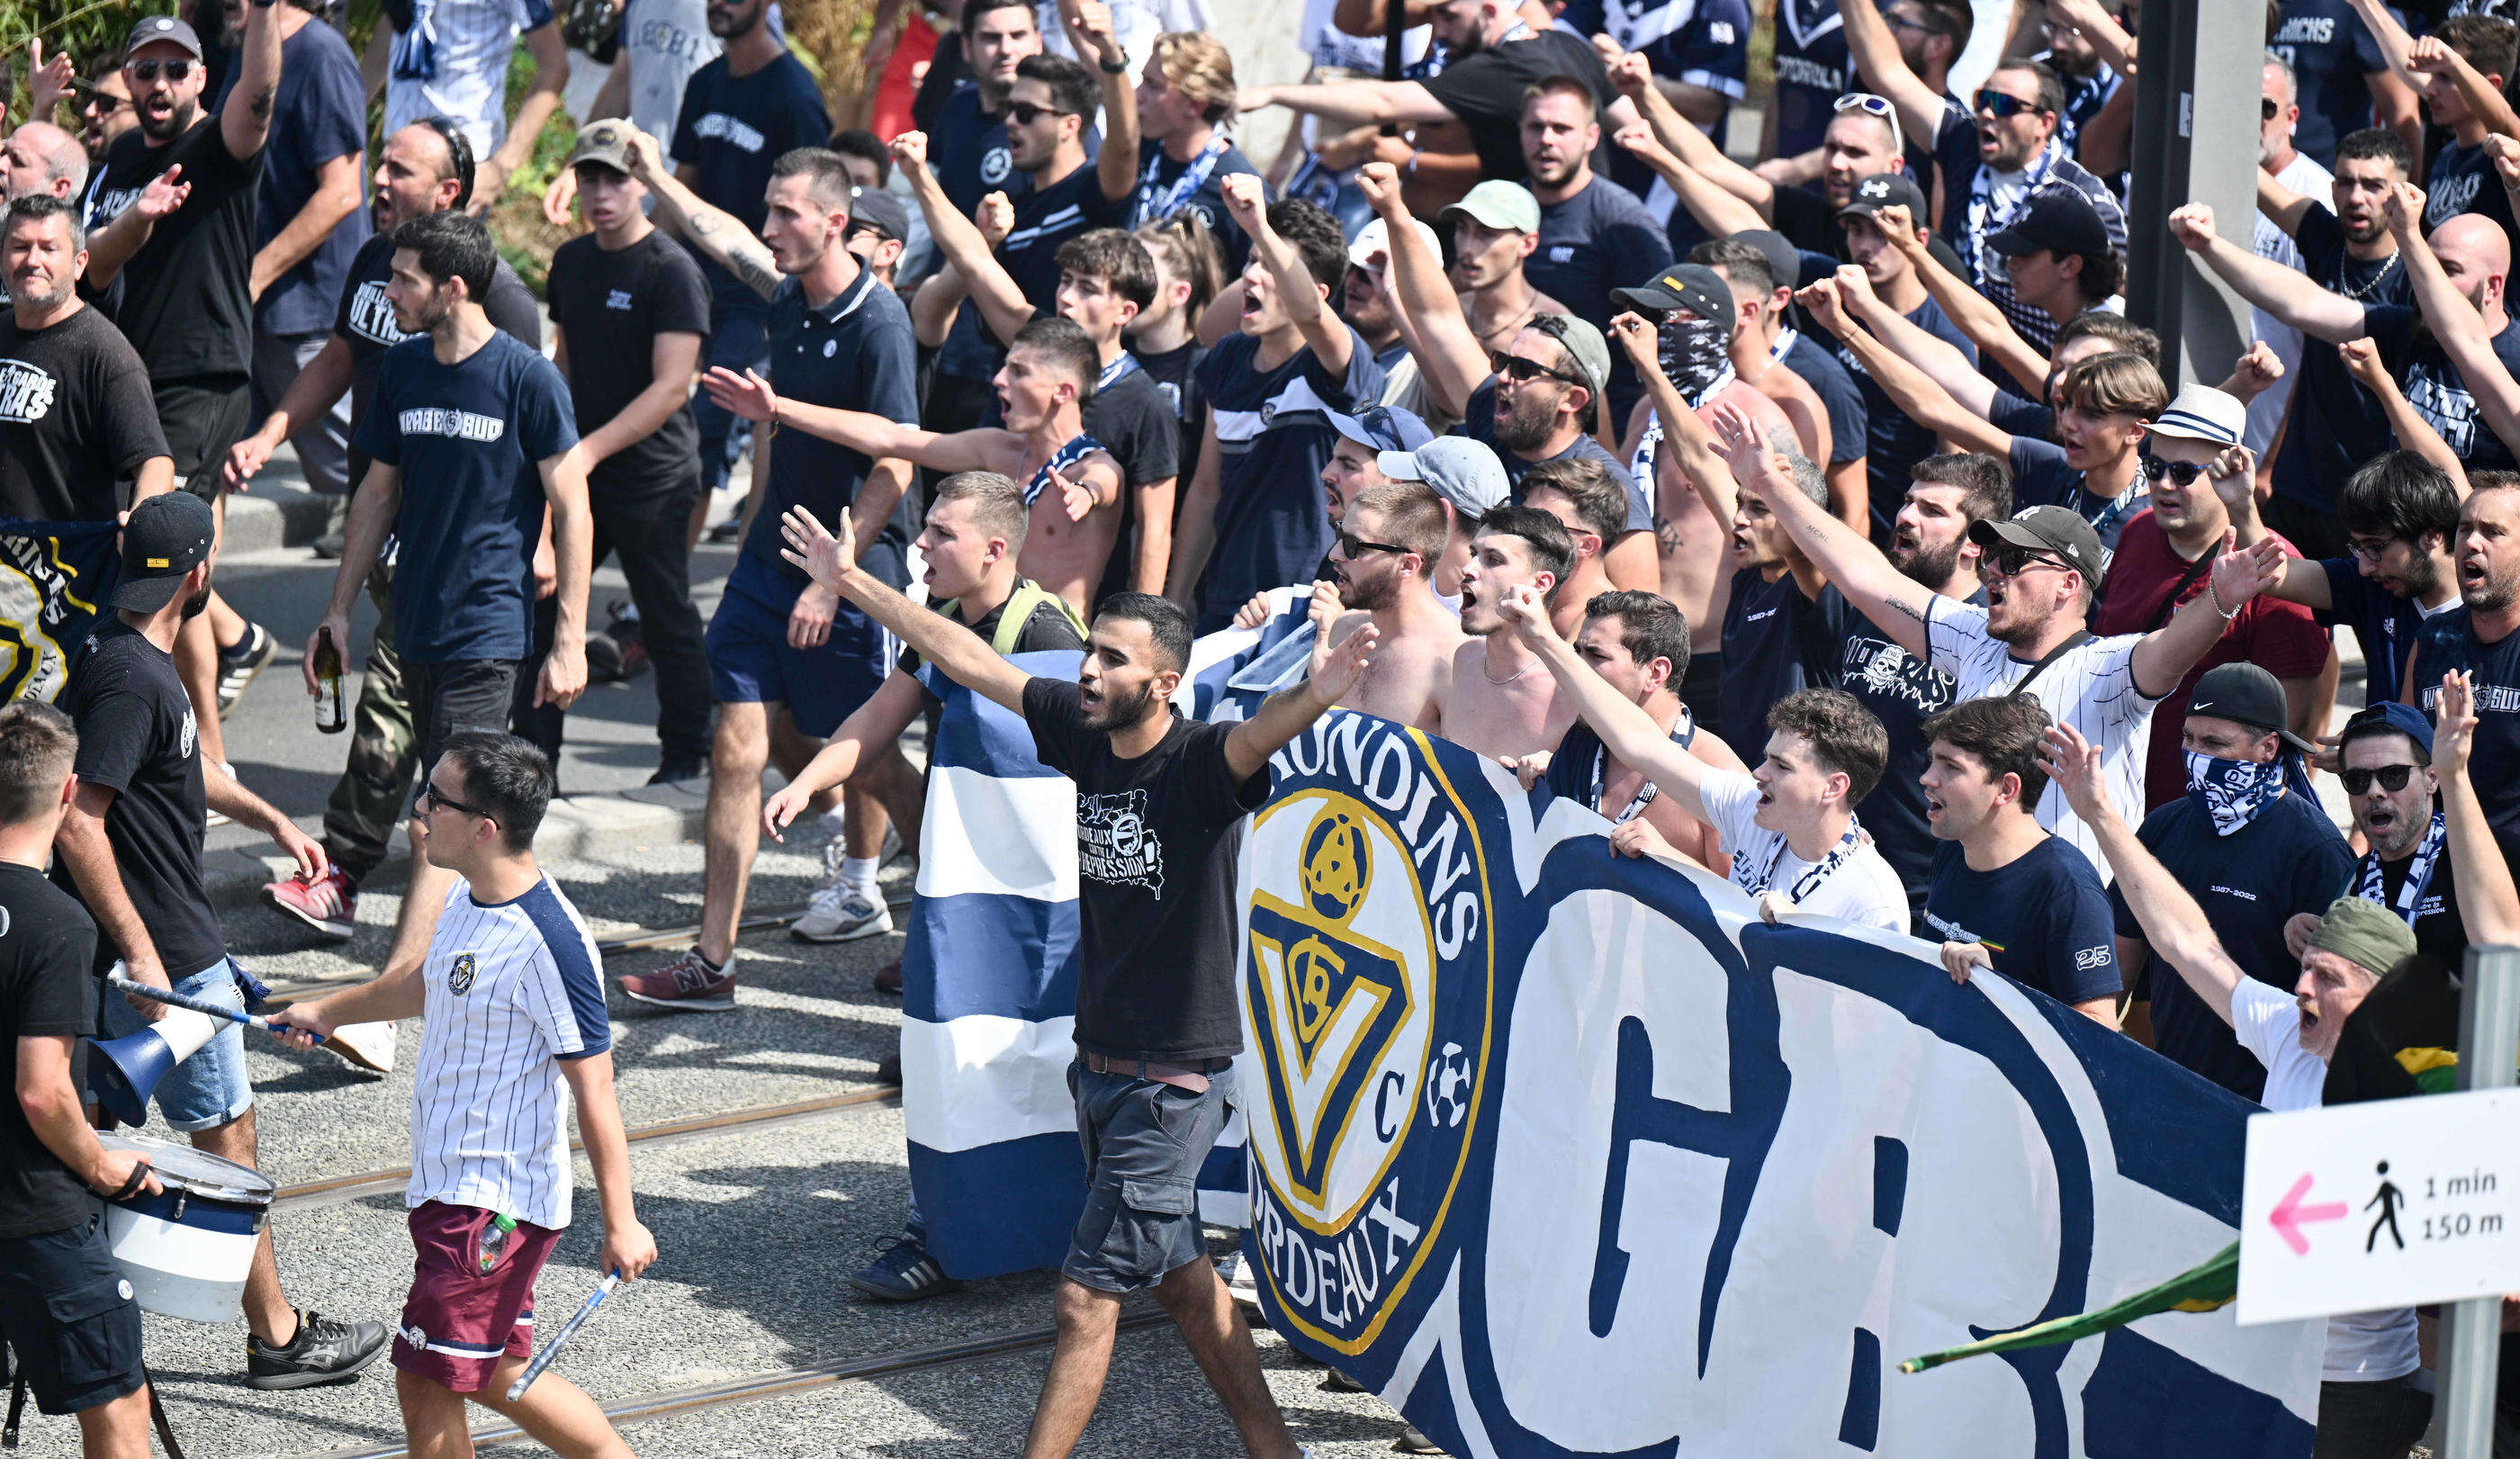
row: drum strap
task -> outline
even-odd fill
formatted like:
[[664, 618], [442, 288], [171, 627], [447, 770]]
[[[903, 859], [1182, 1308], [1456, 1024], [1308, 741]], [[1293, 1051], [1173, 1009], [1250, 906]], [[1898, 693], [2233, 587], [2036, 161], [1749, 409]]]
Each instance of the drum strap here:
[[143, 1364], [144, 1379], [148, 1384], [150, 1395], [150, 1410], [152, 1419], [168, 1459], [185, 1459], [185, 1455], [175, 1436], [161, 1400], [159, 1387]]
[[27, 1378], [23, 1364], [20, 1361], [15, 1367], [5, 1426], [0, 1426], [0, 1447], [14, 1449], [18, 1446], [21, 1421], [27, 1394]]

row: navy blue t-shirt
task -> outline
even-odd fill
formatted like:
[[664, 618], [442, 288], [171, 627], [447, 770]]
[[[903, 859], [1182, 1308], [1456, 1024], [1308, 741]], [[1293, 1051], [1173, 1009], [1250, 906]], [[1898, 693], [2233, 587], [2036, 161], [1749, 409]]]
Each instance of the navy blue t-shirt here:
[[[1591, 321], [1605, 321], [1617, 312], [1608, 301], [1611, 290], [1641, 285], [1669, 267], [1674, 258], [1667, 228], [1649, 212], [1634, 191], [1598, 174], [1584, 189], [1555, 205], [1543, 204], [1537, 248], [1524, 261], [1525, 277], [1532, 287], [1566, 305], [1572, 314]], [[1624, 421], [1643, 390], [1624, 351], [1614, 351], [1607, 392], [1614, 420]]]
[[[1841, 342], [1835, 350], [1838, 361], [1862, 391], [1867, 411], [1868, 500], [1874, 543], [1885, 544], [1890, 540], [1893, 520], [1912, 480], [1912, 465], [1940, 451], [1935, 433], [1907, 417], [1852, 351]], [[1977, 360], [1976, 348], [1930, 296], [1906, 318], [1960, 350], [1973, 364]]]
[[[811, 305], [794, 278], [784, 279], [769, 307], [770, 378], [779, 394], [818, 405], [875, 414], [901, 425], [918, 425], [914, 328], [898, 296], [861, 268], [854, 279], [823, 306]], [[789, 507], [802, 505], [829, 526], [850, 506], [874, 462], [860, 452], [798, 430], [782, 430], [771, 446], [768, 487], [743, 550], [800, 593], [810, 578], [783, 560], [780, 519]], [[896, 588], [907, 585], [907, 547], [912, 533], [913, 495], [906, 490], [875, 544], [864, 549], [861, 560], [871, 572]]]
[[2089, 858], [2069, 842], [2049, 835], [2009, 864], [1983, 873], [1970, 868], [1958, 842], [1938, 843], [1926, 897], [1924, 931], [1943, 941], [1978, 941], [1987, 947], [1996, 972], [2070, 1006], [2123, 991], [2115, 954], [2107, 891]]
[[1866, 457], [1868, 449], [1868, 415], [1864, 393], [1834, 354], [1810, 333], [1795, 330], [1779, 361], [1813, 389], [1822, 403], [1831, 430], [1831, 466]]
[[[2373, 107], [2366, 77], [2390, 69], [2385, 53], [2346, 0], [2281, 0], [2278, 23], [2266, 45], [2291, 65], [2296, 77], [2300, 114], [2293, 136], [2295, 148], [2332, 168], [2336, 144], [2345, 134], [2372, 125]], [[2389, 13], [2405, 23], [2405, 12], [2392, 5]]]
[[386, 349], [380, 364], [377, 397], [358, 427], [358, 445], [372, 460], [400, 470], [395, 634], [400, 654], [410, 661], [521, 661], [530, 653], [532, 634], [531, 558], [542, 528], [547, 500], [536, 464], [570, 448], [578, 440], [570, 392], [555, 365], [505, 332], [494, 332], [482, 346], [451, 367], [436, 360], [430, 336], [419, 336]]
[[[706, 203], [730, 214], [757, 235], [766, 218], [766, 193], [775, 161], [790, 149], [825, 146], [832, 130], [818, 87], [812, 75], [792, 54], [784, 51], [770, 65], [742, 77], [733, 76], [727, 56], [717, 56], [694, 72], [687, 83], [669, 150], [676, 163], [697, 168], [694, 191]], [[695, 250], [713, 292], [742, 287], [719, 263]]]
[[2132, 487], [2115, 497], [2096, 496], [2087, 490], [2085, 473], [2068, 465], [2064, 449], [2048, 441], [2016, 435], [2009, 455], [2014, 512], [2035, 505], [2056, 505], [2074, 511], [2092, 525], [2104, 548], [2114, 551], [2126, 523], [2148, 506], [2146, 480], [2138, 474]]
[[[1886, 768], [1878, 783], [1858, 806], [1859, 817], [1912, 895], [1912, 925], [1921, 925], [1921, 897], [1930, 880], [1937, 844], [1926, 820], [1920, 777], [1927, 763], [1929, 745], [1921, 733], [1922, 721], [1950, 707], [1956, 697], [1957, 679], [1892, 641], [1860, 613], [1848, 611], [1833, 583], [1823, 591], [1823, 601], [1835, 599], [1844, 633], [1838, 663], [1827, 683], [1852, 695], [1883, 723], [1889, 741]], [[1983, 607], [1982, 591], [1967, 601]]]
[[[2230, 837], [2216, 836], [2209, 815], [2185, 795], [2149, 814], [2138, 831], [2138, 839], [2194, 896], [2226, 952], [2253, 979], [2288, 993], [2297, 980], [2299, 964], [2284, 944], [2283, 926], [2295, 913], [2322, 913], [2352, 871], [2354, 854], [2315, 798], [2287, 793]], [[2248, 1099], [2259, 1099], [2267, 1071], [2237, 1041], [2229, 1025], [2203, 1002], [2157, 951], [2138, 980], [2137, 997], [2149, 1000], [2155, 1050], [2173, 1062]], [[2142, 930], [2115, 886], [2109, 890], [2116, 932], [2140, 938]]]
[[[1138, 188], [1126, 205], [1126, 213], [1115, 226], [1133, 227], [1142, 204], [1148, 210], [1146, 221], [1158, 221], [1186, 212], [1195, 214], [1217, 239], [1224, 250], [1229, 276], [1239, 272], [1248, 260], [1250, 240], [1224, 205], [1222, 179], [1234, 174], [1261, 175], [1261, 169], [1238, 149], [1229, 143], [1199, 183], [1170, 207], [1165, 206], [1193, 164], [1177, 161], [1161, 152], [1161, 144], [1148, 139], [1141, 144]], [[1150, 181], [1147, 173], [1150, 163], [1154, 170]]]
[[1852, 70], [1838, 0], [1778, 0], [1775, 11], [1774, 61], [1777, 117], [1777, 157], [1795, 158], [1821, 147], [1838, 97], [1859, 88], [1851, 82]]
[[[366, 144], [367, 109], [358, 62], [340, 33], [330, 24], [307, 24], [283, 42], [281, 74], [256, 203], [255, 249], [266, 248], [315, 196], [318, 168], [335, 159], [361, 154]], [[368, 209], [361, 206], [334, 227], [307, 256], [272, 282], [256, 303], [254, 325], [259, 332], [287, 335], [322, 333], [330, 328], [351, 259], [374, 231]], [[243, 68], [235, 66], [229, 72], [231, 86]]]
[[2471, 612], [2462, 605], [2426, 619], [2419, 632], [2415, 667], [2418, 707], [2429, 716], [2436, 713], [2443, 674], [2454, 669], [2470, 673], [2479, 722], [2475, 734], [2470, 775], [2485, 810], [2508, 855], [2520, 841], [2520, 632], [2510, 633], [2491, 645], [2477, 641], [2471, 629]]
[[2353, 626], [2366, 663], [2365, 706], [2400, 700], [2407, 662], [2426, 618], [2423, 610], [2413, 599], [2399, 597], [2362, 574], [2357, 558], [2327, 559], [2317, 564], [2326, 574], [2331, 606], [2320, 617], [2324, 624], [2344, 623]]
[[2024, 397], [2008, 386], [2000, 383], [1990, 402], [1987, 417], [1988, 423], [2006, 433], [2042, 440], [2053, 440], [2055, 413], [2048, 405]]
[[1598, 461], [1627, 491], [1629, 508], [1625, 531], [1650, 529], [1652, 523], [1651, 507], [1644, 490], [1630, 473], [1626, 463], [1602, 447], [1589, 433], [1578, 435], [1568, 447], [1549, 457], [1527, 460], [1499, 444], [1495, 435], [1496, 380], [1493, 375], [1470, 395], [1461, 433], [1493, 448], [1505, 468], [1512, 500], [1521, 501], [1521, 481], [1526, 472], [1543, 461], [1589, 459]]
[[[2373, 456], [2393, 448], [2396, 442], [2377, 400], [2353, 380], [2334, 347], [2304, 348], [2286, 441], [2274, 460], [2273, 493], [2332, 514], [2338, 484]], [[2326, 205], [2314, 204], [2305, 211], [2294, 235], [2306, 275], [2321, 287], [2373, 305], [2411, 305], [2412, 296], [2406, 269], [2394, 255], [2367, 261], [2351, 256], [2342, 225]], [[2303, 125], [2311, 119], [2305, 105]]]
[[1095, 163], [1087, 160], [1057, 181], [1034, 189], [1013, 202], [1012, 227], [995, 255], [1026, 299], [1055, 301], [1061, 274], [1055, 257], [1062, 245], [1084, 232], [1099, 228], [1126, 228], [1133, 200], [1128, 194], [1116, 201], [1105, 198]]
[[1300, 347], [1273, 370], [1258, 366], [1259, 340], [1239, 333], [1218, 342], [1194, 371], [1218, 444], [1220, 495], [1215, 513], [1213, 544], [1202, 576], [1199, 632], [1214, 631], [1257, 592], [1310, 580], [1332, 541], [1321, 475], [1338, 438], [1324, 412], [1351, 414], [1378, 395], [1384, 382], [1371, 350], [1350, 329], [1350, 359], [1344, 373], [1331, 373], [1308, 347]]
[[966, 81], [943, 102], [935, 125], [927, 130], [930, 139], [929, 165], [958, 213], [968, 218], [987, 192], [1002, 191], [1014, 201], [1031, 192], [1031, 175], [1013, 167], [1003, 115], [983, 111], [978, 83]]
[[1768, 737], [1767, 713], [1778, 700], [1803, 688], [1831, 686], [1836, 682], [1850, 620], [1861, 621], [1840, 593], [1824, 588], [1818, 601], [1805, 597], [1790, 570], [1768, 583], [1755, 568], [1735, 570], [1722, 630], [1717, 717], [1724, 737], [1747, 762], [1758, 761]]
[[2515, 229], [2507, 192], [2500, 183], [2497, 168], [2482, 142], [2472, 148], [2458, 144], [2453, 135], [2444, 134], [2444, 142], [2433, 154], [2423, 174], [2426, 199], [2423, 226], [2427, 234], [2461, 213], [2477, 213], [2496, 223], [2508, 238]]
[[[2381, 305], [2366, 307], [2362, 334], [2372, 339], [2414, 411], [2432, 427], [2469, 470], [2511, 470], [2518, 465], [2509, 446], [2489, 427], [2471, 390], [2429, 331], [2416, 331], [2417, 311], [2408, 305]], [[2490, 342], [2506, 370], [2520, 369], [2520, 331], [2507, 324]]]

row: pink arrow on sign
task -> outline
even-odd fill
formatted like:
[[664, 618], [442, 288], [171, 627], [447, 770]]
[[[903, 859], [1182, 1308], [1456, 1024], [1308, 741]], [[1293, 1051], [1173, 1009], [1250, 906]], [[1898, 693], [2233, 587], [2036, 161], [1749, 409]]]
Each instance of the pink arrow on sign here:
[[2344, 1219], [2349, 1213], [2348, 1206], [2341, 1202], [2304, 1206], [2302, 1201], [2314, 1183], [2314, 1176], [2306, 1172], [2270, 1212], [2269, 1221], [2285, 1243], [2298, 1254], [2307, 1254], [2310, 1244], [2299, 1228], [2311, 1223]]

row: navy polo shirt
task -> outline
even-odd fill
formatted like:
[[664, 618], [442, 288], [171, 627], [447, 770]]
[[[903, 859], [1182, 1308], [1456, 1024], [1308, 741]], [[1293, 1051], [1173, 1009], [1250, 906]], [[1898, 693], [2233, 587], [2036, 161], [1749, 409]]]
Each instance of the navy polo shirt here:
[[[778, 393], [811, 404], [875, 414], [904, 426], [919, 425], [913, 324], [901, 299], [863, 267], [840, 293], [822, 306], [810, 305], [797, 279], [784, 279], [769, 305], [770, 379]], [[743, 550], [800, 593], [810, 578], [782, 559], [781, 516], [799, 504], [830, 527], [852, 503], [873, 463], [865, 454], [800, 430], [780, 430], [771, 445], [768, 486]], [[907, 584], [906, 556], [913, 505], [906, 490], [876, 543], [865, 549], [862, 560], [870, 571], [897, 589]]]

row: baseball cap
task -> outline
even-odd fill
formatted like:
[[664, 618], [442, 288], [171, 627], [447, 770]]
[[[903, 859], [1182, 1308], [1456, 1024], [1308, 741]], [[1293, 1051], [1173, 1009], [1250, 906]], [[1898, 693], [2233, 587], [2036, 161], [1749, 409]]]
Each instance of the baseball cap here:
[[146, 614], [155, 614], [173, 600], [186, 574], [209, 556], [215, 526], [209, 503], [186, 491], [175, 490], [149, 497], [131, 509], [123, 531], [122, 577], [112, 602], [116, 609]]
[[2217, 388], [2193, 384], [2182, 387], [2172, 402], [2147, 428], [2153, 435], [2196, 440], [2219, 446], [2239, 445], [2246, 426], [2246, 407], [2236, 398]]
[[2002, 521], [1983, 519], [1969, 525], [1968, 539], [1981, 547], [2009, 546], [2056, 554], [2083, 575], [2087, 583], [2097, 584], [2101, 580], [2106, 558], [2095, 530], [2077, 512], [2052, 504], [2029, 507]]
[[1390, 479], [1422, 481], [1455, 507], [1463, 518], [1474, 519], [1509, 498], [1510, 486], [1502, 461], [1490, 446], [1462, 435], [1437, 436], [1412, 451], [1384, 450], [1377, 455], [1377, 469]]
[[1905, 173], [1881, 172], [1867, 176], [1858, 183], [1849, 204], [1838, 211], [1838, 219], [1857, 214], [1869, 216], [1888, 206], [1903, 205], [1909, 208], [1911, 220], [1922, 225], [1930, 219], [1924, 195], [1916, 182]]
[[2333, 900], [2310, 938], [2310, 945], [2347, 959], [2373, 974], [2384, 976], [2418, 950], [2411, 927], [2391, 908], [2350, 893]]
[[1457, 215], [1466, 215], [1487, 227], [1523, 233], [1537, 233], [1541, 222], [1540, 206], [1535, 197], [1521, 184], [1496, 179], [1479, 182], [1460, 203], [1444, 207], [1439, 216], [1443, 221], [1453, 221]]
[[2400, 733], [2409, 738], [2429, 759], [2433, 752], [2433, 724], [2421, 711], [2406, 704], [2390, 701], [2364, 707], [2349, 718], [2338, 737], [2339, 752], [2358, 738], [2377, 733]]
[[[1601, 395], [1611, 368], [1610, 354], [1605, 338], [1598, 327], [1578, 316], [1554, 313], [1542, 313], [1534, 316], [1531, 327], [1555, 337], [1574, 357], [1581, 372], [1586, 375], [1597, 401]], [[1729, 308], [1723, 317], [1730, 318]], [[1729, 292], [1722, 296], [1729, 300]]]
[[2110, 239], [2095, 206], [2084, 193], [2064, 183], [2050, 183], [2032, 192], [2027, 205], [2007, 225], [1986, 238], [1986, 246], [2000, 256], [2015, 257], [2043, 251], [2089, 257], [2105, 256], [2113, 251]]
[[[1386, 221], [1376, 216], [1369, 221], [1349, 246], [1348, 254], [1351, 264], [1360, 268], [1370, 268], [1372, 255], [1377, 252], [1389, 254], [1389, 237]], [[1431, 226], [1422, 220], [1412, 217], [1412, 222], [1416, 232], [1431, 253], [1440, 259], [1442, 252], [1440, 239]]]
[[134, 26], [122, 51], [126, 58], [136, 53], [142, 46], [157, 42], [169, 42], [179, 45], [197, 59], [202, 58], [204, 54], [202, 43], [195, 29], [182, 19], [161, 16], [145, 19]]
[[2230, 662], [2214, 667], [2199, 677], [2185, 714], [2226, 719], [2250, 728], [2278, 733], [2287, 747], [2306, 754], [2317, 752], [2315, 746], [2286, 730], [2287, 705], [2280, 685], [2270, 671], [2252, 662]]
[[1799, 286], [1801, 273], [1801, 251], [1780, 233], [1771, 229], [1745, 229], [1730, 235], [1732, 240], [1749, 244], [1766, 256], [1778, 285], [1791, 289]]
[[631, 170], [629, 152], [630, 133], [627, 126], [616, 118], [596, 121], [579, 131], [567, 160], [567, 165], [573, 167], [590, 161], [628, 175]]
[[1375, 451], [1404, 453], [1416, 451], [1433, 439], [1435, 435], [1419, 417], [1406, 410], [1376, 403], [1360, 411], [1354, 416], [1326, 412], [1328, 422], [1341, 437], [1372, 447]]
[[1610, 296], [1613, 306], [1654, 316], [1685, 308], [1700, 319], [1723, 324], [1729, 337], [1735, 310], [1729, 284], [1711, 268], [1693, 263], [1679, 263], [1665, 269], [1642, 286], [1612, 290]]
[[909, 224], [906, 207], [895, 198], [881, 190], [861, 187], [853, 190], [851, 224], [872, 227], [883, 239], [907, 243], [909, 236]]

